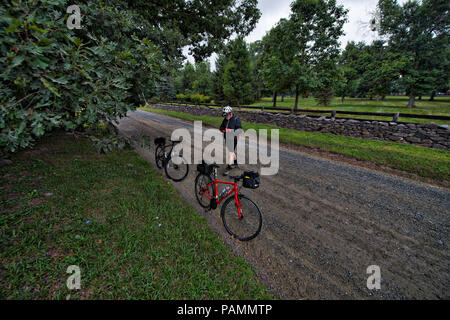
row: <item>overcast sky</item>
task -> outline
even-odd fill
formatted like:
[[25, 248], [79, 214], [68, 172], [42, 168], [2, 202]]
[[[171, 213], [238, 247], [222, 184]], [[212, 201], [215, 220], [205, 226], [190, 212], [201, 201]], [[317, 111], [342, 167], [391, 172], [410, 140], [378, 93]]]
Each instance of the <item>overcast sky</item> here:
[[[349, 21], [344, 25], [344, 31], [345, 35], [340, 38], [341, 48], [344, 48], [348, 41], [365, 41], [367, 44], [377, 38], [376, 33], [372, 32], [368, 29], [367, 24], [371, 17], [371, 12], [375, 11], [378, 0], [337, 0], [338, 4], [343, 6], [350, 11], [347, 16]], [[258, 0], [258, 7], [261, 12], [261, 17], [255, 28], [246, 38], [246, 42], [253, 42], [257, 40], [261, 40], [264, 35], [282, 18], [288, 18], [290, 13], [290, 3], [294, 0]], [[216, 55], [213, 55], [210, 59], [213, 71], [215, 69], [214, 62]], [[399, 0], [399, 3], [403, 4], [407, 0]], [[193, 62], [192, 56], [188, 59]]]

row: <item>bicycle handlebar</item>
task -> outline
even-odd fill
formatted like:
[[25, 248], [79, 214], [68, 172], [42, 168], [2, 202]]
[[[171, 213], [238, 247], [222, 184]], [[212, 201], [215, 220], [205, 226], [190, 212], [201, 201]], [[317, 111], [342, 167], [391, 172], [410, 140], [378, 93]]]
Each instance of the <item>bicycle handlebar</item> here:
[[243, 175], [239, 175], [241, 176], [229, 176], [230, 178], [236, 180], [234, 181], [238, 181], [242, 179], [243, 177]]

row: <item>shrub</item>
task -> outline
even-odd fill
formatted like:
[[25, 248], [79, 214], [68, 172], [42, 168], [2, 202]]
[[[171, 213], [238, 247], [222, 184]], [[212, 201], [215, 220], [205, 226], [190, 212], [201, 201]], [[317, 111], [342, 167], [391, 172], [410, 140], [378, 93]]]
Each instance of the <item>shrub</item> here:
[[315, 98], [319, 106], [320, 105], [328, 106], [331, 102], [334, 96], [334, 93], [332, 89], [330, 88], [325, 88], [315, 94]]
[[202, 100], [202, 95], [200, 94], [194, 94], [190, 96], [191, 100], [191, 102], [193, 102], [195, 104], [200, 104]]
[[201, 103], [210, 103], [211, 101], [211, 97], [207, 96], [203, 96], [201, 100]]
[[177, 100], [182, 101], [186, 101], [187, 96], [184, 94], [177, 94], [176, 97]]

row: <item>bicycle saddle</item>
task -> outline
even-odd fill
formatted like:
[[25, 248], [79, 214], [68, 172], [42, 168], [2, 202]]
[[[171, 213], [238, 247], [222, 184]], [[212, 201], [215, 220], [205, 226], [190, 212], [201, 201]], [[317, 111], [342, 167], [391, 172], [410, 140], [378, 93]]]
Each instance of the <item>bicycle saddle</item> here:
[[206, 161], [202, 160], [202, 161], [205, 165], [210, 167], [213, 168], [220, 168], [220, 166], [215, 163], [207, 163]]
[[183, 142], [180, 140], [171, 140], [171, 142], [175, 144]]

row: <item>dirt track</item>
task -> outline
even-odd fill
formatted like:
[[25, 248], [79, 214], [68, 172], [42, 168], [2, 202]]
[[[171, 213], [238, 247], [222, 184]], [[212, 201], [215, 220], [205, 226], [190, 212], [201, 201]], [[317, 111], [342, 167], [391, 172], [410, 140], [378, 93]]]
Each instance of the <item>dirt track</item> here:
[[[449, 253], [448, 249], [450, 192], [440, 188], [355, 166], [317, 157], [280, 147], [280, 167], [278, 175], [261, 177], [261, 187], [256, 190], [242, 189], [243, 193], [258, 203], [263, 213], [263, 228], [260, 235], [250, 242], [241, 242], [231, 239], [224, 229], [220, 217], [220, 210], [206, 212], [197, 204], [193, 190], [196, 173], [192, 165], [188, 178], [174, 185], [198, 213], [206, 217], [210, 226], [215, 230], [235, 253], [246, 258], [256, 268], [258, 277], [280, 297], [287, 299], [406, 299], [414, 298], [435, 299], [449, 299]], [[176, 119], [143, 111], [136, 111], [120, 121], [119, 129], [125, 134], [139, 140], [142, 135], [169, 137], [174, 129], [182, 127], [192, 131], [193, 124]], [[369, 290], [366, 285], [368, 276], [365, 271], [369, 265], [379, 265], [381, 270], [381, 290]], [[154, 145], [150, 151], [136, 147], [137, 151], [154, 165]], [[233, 175], [253, 166], [241, 166]]]

